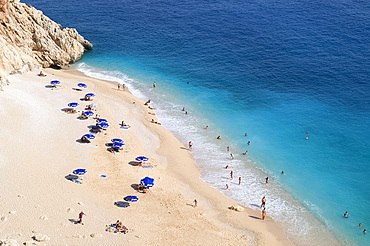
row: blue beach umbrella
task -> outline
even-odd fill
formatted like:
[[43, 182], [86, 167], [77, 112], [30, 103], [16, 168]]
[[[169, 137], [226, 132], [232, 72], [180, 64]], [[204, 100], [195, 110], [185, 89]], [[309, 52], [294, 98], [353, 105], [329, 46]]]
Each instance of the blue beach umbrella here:
[[96, 122], [101, 123], [107, 123], [109, 122], [105, 119], [97, 119]]
[[86, 134], [82, 136], [88, 139], [93, 139], [96, 137], [94, 135], [90, 134]]
[[154, 186], [154, 179], [149, 177], [146, 177], [140, 180], [142, 181], [140, 181], [141, 185], [142, 185], [147, 188], [149, 188], [153, 186]]
[[71, 107], [77, 107], [79, 104], [75, 102], [71, 102], [73, 103], [69, 103], [68, 106]]
[[120, 143], [114, 143], [113, 146], [113, 148], [120, 148], [126, 144]]
[[116, 138], [111, 140], [113, 143], [121, 143], [125, 142], [121, 139]]
[[87, 111], [83, 113], [84, 115], [89, 117], [94, 115], [95, 114], [91, 111]]
[[87, 172], [86, 169], [77, 169], [73, 171], [73, 174], [79, 175], [83, 175]]
[[136, 196], [127, 196], [123, 198], [125, 201], [134, 202], [138, 201], [138, 197]]
[[135, 159], [138, 161], [148, 161], [149, 159], [149, 158], [144, 156], [140, 156]]
[[87, 88], [87, 85], [83, 83], [79, 83], [78, 85], [77, 83], [78, 87], [84, 88]]
[[60, 81], [56, 80], [54, 80], [50, 82], [53, 86], [54, 85], [60, 84]]
[[96, 95], [92, 93], [89, 93], [84, 96], [88, 98], [90, 97], [94, 97]]
[[99, 127], [103, 129], [105, 129], [109, 127], [109, 124], [107, 123], [101, 122], [103, 123], [99, 123], [98, 126]]

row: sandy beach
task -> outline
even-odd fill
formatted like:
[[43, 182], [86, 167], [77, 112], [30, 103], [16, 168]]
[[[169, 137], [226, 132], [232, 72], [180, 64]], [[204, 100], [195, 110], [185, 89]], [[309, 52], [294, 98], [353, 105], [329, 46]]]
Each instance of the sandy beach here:
[[[46, 235], [50, 240], [42, 241], [41, 245], [142, 245], [150, 244], [157, 245], [294, 245], [287, 238], [280, 226], [267, 216], [265, 220], [261, 220], [261, 212], [247, 208], [242, 212], [232, 211], [229, 207], [238, 205], [201, 180], [200, 175], [190, 151], [163, 126], [151, 123], [152, 119], [158, 121], [151, 109], [144, 105], [144, 101], [133, 96], [130, 92], [117, 89], [117, 84], [90, 78], [75, 70], [59, 70], [45, 69], [46, 77], [38, 77], [35, 71], [20, 75], [8, 76], [11, 83], [0, 95], [0, 177], [1, 181], [0, 188], [0, 239], [15, 239], [20, 245], [26, 242], [34, 242], [32, 237], [38, 234]], [[77, 119], [81, 111], [85, 111], [85, 106], [96, 101], [98, 105], [94, 113], [107, 120], [110, 126], [89, 143], [80, 143], [81, 136], [90, 132], [88, 127], [96, 124], [94, 117], [85, 120]], [[145, 175], [154, 178], [156, 184], [145, 194], [137, 191], [136, 186]], [[125, 144], [119, 153], [111, 153], [106, 145], [114, 138], [122, 138]], [[106, 231], [106, 226], [116, 222], [119, 219], [129, 230], [127, 234]], [[87, 172], [79, 184], [68, 179], [68, 175], [78, 168], [86, 168]], [[136, 202], [131, 202], [129, 207], [121, 207], [114, 205], [128, 195], [134, 195], [140, 199]], [[136, 156], [147, 156], [152, 167], [144, 168], [136, 165]], [[71, 102], [79, 103], [76, 114], [68, 114], [62, 110]], [[81, 100], [89, 91], [96, 95], [91, 102]], [[49, 86], [52, 79], [61, 81], [60, 86], [54, 89]], [[81, 210], [87, 215], [83, 217], [84, 225], [76, 223]], [[81, 91], [74, 90], [81, 81], [88, 86]], [[119, 128], [122, 120], [131, 127], [127, 129]], [[194, 198], [199, 203], [194, 207]]]

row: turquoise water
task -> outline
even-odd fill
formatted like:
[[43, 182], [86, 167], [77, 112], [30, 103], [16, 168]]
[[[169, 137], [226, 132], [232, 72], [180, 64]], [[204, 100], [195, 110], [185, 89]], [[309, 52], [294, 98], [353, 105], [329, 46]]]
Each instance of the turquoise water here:
[[[370, 4], [366, 1], [307, 2], [295, 0], [281, 1], [187, 1], [180, 3], [176, 1], [104, 1], [68, 1], [58, 2], [40, 1], [27, 1], [63, 26], [74, 27], [95, 45], [93, 51], [86, 54], [75, 67], [91, 76], [125, 83], [134, 94], [142, 98], [152, 100], [160, 121], [185, 144], [191, 140], [194, 144], [193, 154], [202, 174], [201, 178], [234, 200], [255, 209], [264, 195], [267, 199], [267, 214], [280, 223], [291, 240], [303, 245], [367, 245], [369, 240], [361, 231], [370, 226], [370, 185], [366, 180], [370, 173], [370, 136], [368, 128], [370, 124], [369, 102], [370, 52]], [[235, 177], [242, 177], [242, 185], [229, 179], [229, 170], [223, 169], [227, 165], [232, 165]], [[346, 210], [351, 215], [347, 220], [342, 217]], [[264, 184], [267, 176], [271, 179], [269, 185]], [[158, 88], [151, 88], [154, 80]], [[185, 106], [188, 116], [181, 110]], [[363, 228], [356, 228], [361, 221]], [[225, 151], [227, 146], [231, 148], [230, 152]], [[224, 189], [227, 183], [231, 190]], [[230, 153], [236, 157], [231, 161]], [[246, 157], [241, 153], [248, 150]], [[215, 140], [220, 135], [223, 140]], [[209, 130], [203, 129], [208, 124]]]

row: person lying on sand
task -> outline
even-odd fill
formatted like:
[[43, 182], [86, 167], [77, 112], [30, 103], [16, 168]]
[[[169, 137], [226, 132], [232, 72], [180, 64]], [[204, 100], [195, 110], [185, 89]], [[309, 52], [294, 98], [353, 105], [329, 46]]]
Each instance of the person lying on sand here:
[[90, 140], [89, 140], [83, 136], [81, 138], [81, 142], [84, 143], [90, 143]]
[[147, 105], [152, 101], [150, 99], [144, 103], [145, 106], [149, 106]]
[[76, 113], [78, 112], [74, 109], [65, 109], [64, 111], [67, 113]]
[[148, 114], [153, 115], [157, 115], [153, 112], [148, 112]]
[[151, 123], [155, 123], [156, 124], [161, 125], [161, 123], [154, 121], [154, 118], [153, 120], [152, 118]]

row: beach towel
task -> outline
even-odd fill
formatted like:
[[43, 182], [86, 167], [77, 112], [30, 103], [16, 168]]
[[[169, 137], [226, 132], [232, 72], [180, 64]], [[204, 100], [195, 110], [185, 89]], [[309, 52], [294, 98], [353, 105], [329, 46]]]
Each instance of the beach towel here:
[[92, 145], [88, 145], [88, 147], [97, 148], [98, 148], [98, 146]]

